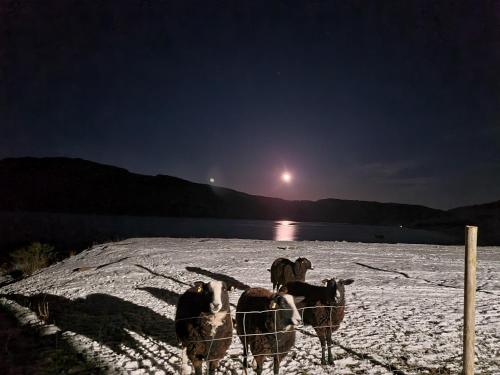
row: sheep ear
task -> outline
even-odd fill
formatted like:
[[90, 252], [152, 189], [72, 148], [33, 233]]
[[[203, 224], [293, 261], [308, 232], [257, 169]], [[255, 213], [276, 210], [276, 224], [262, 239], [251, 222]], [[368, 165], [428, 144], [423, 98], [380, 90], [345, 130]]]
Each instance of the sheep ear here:
[[294, 303], [297, 304], [305, 300], [305, 296], [294, 296]]
[[194, 288], [195, 286], [196, 290], [197, 293], [201, 293], [203, 291], [204, 283], [202, 281], [198, 281], [194, 283]]
[[274, 294], [272, 298], [269, 305], [270, 309], [276, 309], [278, 307], [279, 303], [280, 295], [278, 294]]
[[345, 279], [347, 280], [343, 280], [343, 284], [345, 285], [349, 285], [353, 283], [355, 281], [352, 279]]

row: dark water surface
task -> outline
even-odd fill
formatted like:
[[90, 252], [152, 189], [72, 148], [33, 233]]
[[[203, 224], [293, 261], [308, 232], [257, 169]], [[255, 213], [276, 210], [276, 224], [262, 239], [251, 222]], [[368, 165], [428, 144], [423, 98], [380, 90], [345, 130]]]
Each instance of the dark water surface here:
[[22, 213], [0, 212], [0, 246], [8, 247], [32, 241], [38, 241], [78, 248], [83, 245], [132, 237], [190, 237], [255, 239], [285, 241], [308, 240], [366, 242], [449, 244], [454, 241], [451, 237], [443, 233], [412, 229], [396, 226], [377, 226], [330, 223], [254, 220], [245, 220], [190, 218], [141, 217], [40, 213]]

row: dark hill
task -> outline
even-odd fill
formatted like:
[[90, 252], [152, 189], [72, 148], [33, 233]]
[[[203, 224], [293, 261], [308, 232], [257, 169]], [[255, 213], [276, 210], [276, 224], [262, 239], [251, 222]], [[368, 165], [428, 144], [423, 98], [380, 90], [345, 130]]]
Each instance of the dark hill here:
[[460, 218], [467, 218], [468, 220], [472, 220], [478, 223], [484, 220], [500, 220], [500, 201], [493, 202], [482, 204], [455, 208], [448, 211], [452, 214]]
[[7, 211], [49, 212], [118, 215], [192, 217], [207, 217], [245, 219], [285, 219], [301, 221], [315, 221], [353, 223], [357, 224], [408, 225], [416, 221], [423, 221], [444, 213], [442, 211], [415, 205], [332, 199], [327, 199], [316, 201], [292, 201], [246, 194], [229, 189], [200, 184], [169, 176], [149, 176], [131, 173], [124, 169], [79, 159], [61, 158], [18, 158], [0, 160], [0, 210]]
[[463, 243], [464, 235], [464, 226], [469, 225], [475, 225], [479, 227], [478, 242], [482, 245], [496, 245], [500, 244], [500, 201], [490, 203], [460, 207], [444, 211], [435, 216], [416, 222], [412, 225], [415, 228], [441, 232], [446, 233], [458, 239]]

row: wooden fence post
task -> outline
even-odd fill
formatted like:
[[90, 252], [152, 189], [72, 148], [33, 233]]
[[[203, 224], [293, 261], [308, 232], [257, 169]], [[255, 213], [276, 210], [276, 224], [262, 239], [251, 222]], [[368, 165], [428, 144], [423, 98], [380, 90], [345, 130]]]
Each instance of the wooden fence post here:
[[476, 287], [476, 268], [477, 238], [478, 227], [474, 226], [466, 226], [465, 241], [465, 269], [464, 292], [464, 319], [463, 342], [463, 375], [474, 375], [475, 341], [475, 309]]

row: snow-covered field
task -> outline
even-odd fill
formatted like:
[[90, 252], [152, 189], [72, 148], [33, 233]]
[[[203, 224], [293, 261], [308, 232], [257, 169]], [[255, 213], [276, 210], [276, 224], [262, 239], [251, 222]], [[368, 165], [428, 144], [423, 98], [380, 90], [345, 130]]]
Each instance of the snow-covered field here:
[[[346, 317], [340, 329], [334, 334], [336, 367], [320, 366], [320, 345], [311, 328], [304, 328], [297, 335], [297, 344], [282, 363], [281, 374], [459, 374], [461, 370], [463, 291], [463, 247], [397, 244], [393, 245], [337, 242], [284, 242], [249, 240], [191, 239], [154, 238], [150, 239], [134, 239], [101, 245], [65, 260], [23, 281], [0, 288], [0, 294], [12, 294], [7, 298], [1, 298], [0, 302], [17, 311], [22, 311], [14, 300], [38, 313], [47, 315], [63, 333], [63, 337], [87, 355], [108, 367], [111, 373], [149, 374], [178, 373], [180, 360], [174, 332], [175, 303], [178, 297], [193, 281], [230, 278], [251, 286], [271, 287], [268, 269], [275, 257], [284, 256], [292, 259], [306, 255], [316, 268], [307, 274], [307, 281], [317, 284], [326, 277], [353, 278], [356, 282], [346, 288]], [[476, 338], [476, 374], [500, 374], [500, 247], [479, 248]], [[220, 369], [221, 373], [241, 373], [241, 346], [236, 337]], [[242, 290], [236, 289], [230, 296], [232, 304], [236, 304]], [[271, 361], [267, 361], [266, 373], [272, 373]]]

